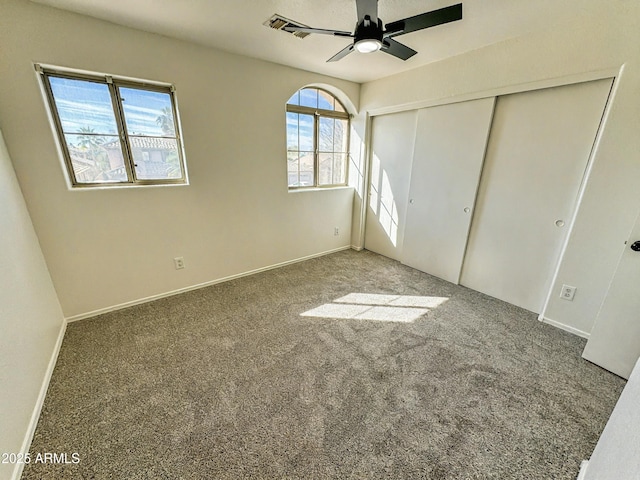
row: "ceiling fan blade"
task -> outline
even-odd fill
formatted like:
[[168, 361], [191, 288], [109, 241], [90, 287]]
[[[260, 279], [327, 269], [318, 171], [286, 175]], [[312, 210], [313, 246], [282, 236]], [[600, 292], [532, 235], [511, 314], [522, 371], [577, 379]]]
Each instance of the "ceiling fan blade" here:
[[378, 23], [378, 0], [356, 0], [357, 15], [359, 24], [364, 18], [366, 14], [369, 16], [374, 25]]
[[339, 60], [343, 58], [354, 50], [354, 45], [350, 44], [339, 52], [329, 59], [328, 58], [327, 62], [334, 62]]
[[351, 32], [339, 31], [335, 30], [323, 29], [289, 26], [286, 26], [282, 29], [288, 32], [298, 32], [316, 34], [321, 34], [338, 36], [345, 37], [351, 37], [353, 36]]
[[383, 45], [381, 51], [389, 54], [406, 61], [409, 58], [416, 54], [417, 52], [409, 47], [390, 38], [388, 38], [383, 40]]
[[387, 38], [405, 34], [431, 27], [455, 21], [462, 19], [462, 3], [454, 5], [393, 22], [386, 25], [386, 30], [384, 36]]

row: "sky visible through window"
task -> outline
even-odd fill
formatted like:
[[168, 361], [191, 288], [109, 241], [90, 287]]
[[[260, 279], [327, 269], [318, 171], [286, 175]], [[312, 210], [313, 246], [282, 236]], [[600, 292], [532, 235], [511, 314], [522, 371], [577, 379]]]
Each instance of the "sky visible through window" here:
[[[50, 77], [51, 87], [64, 133], [80, 133], [89, 129], [96, 133], [117, 135], [117, 128], [111, 99], [107, 85], [102, 83], [56, 77]], [[158, 136], [166, 136], [157, 119], [172, 108], [170, 96], [165, 93], [131, 88], [119, 87], [122, 98], [128, 132], [133, 135]]]
[[318, 108], [328, 110], [334, 110], [334, 105], [335, 101], [332, 95], [326, 92], [311, 88], [306, 88], [297, 92], [291, 97], [287, 103], [293, 105], [298, 105], [313, 108]]
[[313, 131], [314, 127], [314, 121], [313, 116], [310, 115], [287, 112], [286, 117], [287, 122], [288, 150], [293, 151], [313, 151], [313, 141], [314, 135]]
[[54, 77], [50, 77], [50, 83], [63, 131], [67, 133], [76, 133], [81, 132], [85, 129], [90, 129], [96, 132], [106, 134], [118, 134], [110, 96], [107, 85], [91, 82]]
[[[66, 145], [66, 155], [73, 173], [72, 182], [76, 184], [135, 183], [141, 180], [150, 181], [180, 180], [184, 178], [178, 143], [172, 94], [168, 87], [149, 87], [142, 85], [115, 82], [108, 84], [105, 79], [73, 78], [48, 74], [46, 78], [51, 89], [51, 99], [54, 104], [62, 132], [61, 139]], [[116, 89], [116, 95], [112, 95], [112, 88]], [[126, 145], [121, 139], [126, 138]]]
[[317, 88], [303, 88], [291, 96], [287, 103], [286, 123], [287, 139], [287, 166], [289, 187], [341, 185], [345, 183], [346, 165], [348, 150], [347, 142], [349, 121], [343, 106], [331, 93]]
[[172, 110], [170, 95], [164, 93], [130, 88], [120, 87], [120, 94], [122, 98], [128, 133], [135, 135], [165, 136], [167, 132], [163, 131], [161, 123], [157, 120]]

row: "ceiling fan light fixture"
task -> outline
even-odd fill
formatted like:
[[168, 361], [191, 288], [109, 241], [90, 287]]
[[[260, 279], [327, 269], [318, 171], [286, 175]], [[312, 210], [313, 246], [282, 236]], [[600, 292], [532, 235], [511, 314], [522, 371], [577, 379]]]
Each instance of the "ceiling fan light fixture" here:
[[356, 42], [354, 46], [357, 51], [361, 53], [371, 53], [379, 50], [382, 46], [382, 42], [376, 39], [363, 39]]
[[[345, 31], [298, 26], [291, 22], [280, 28], [295, 35], [306, 34], [319, 34], [350, 38], [354, 41], [326, 61], [334, 62], [343, 58], [352, 52], [369, 53], [380, 51], [405, 61], [419, 52], [391, 38], [462, 19], [462, 3], [453, 5], [392, 22], [385, 25], [378, 16], [378, 0], [355, 0], [358, 19], [353, 33]], [[284, 22], [289, 22], [283, 17], [280, 21], [269, 19], [269, 26], [276, 29]]]

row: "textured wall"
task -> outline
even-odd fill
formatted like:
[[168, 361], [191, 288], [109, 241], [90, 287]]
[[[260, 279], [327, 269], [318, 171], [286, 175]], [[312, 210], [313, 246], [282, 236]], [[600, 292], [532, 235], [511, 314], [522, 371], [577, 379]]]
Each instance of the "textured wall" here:
[[590, 460], [583, 480], [634, 480], [640, 478], [640, 457], [637, 453], [640, 449], [640, 411], [638, 407], [638, 399], [640, 399], [640, 361], [635, 367], [623, 392], [601, 436]]
[[[0, 135], [0, 253], [0, 349], [0, 433], [0, 453], [19, 453], [30, 426], [31, 418], [38, 400], [42, 384], [64, 322], [62, 312], [43, 257], [1, 134]], [[0, 462], [0, 478], [9, 478], [14, 465]]]
[[[285, 158], [285, 103], [293, 92], [307, 84], [329, 84], [342, 91], [342, 99], [357, 107], [360, 85], [178, 41], [24, 1], [3, 1], [0, 23], [0, 76], [4, 83], [0, 96], [0, 122], [65, 315], [71, 317], [350, 245], [351, 214], [354, 193], [352, 188], [296, 193], [288, 193]], [[190, 186], [68, 191], [32, 62], [43, 63], [172, 83], [176, 86], [190, 181]], [[183, 255], [186, 268], [176, 272], [172, 260]], [[335, 226], [342, 234], [334, 237]]]

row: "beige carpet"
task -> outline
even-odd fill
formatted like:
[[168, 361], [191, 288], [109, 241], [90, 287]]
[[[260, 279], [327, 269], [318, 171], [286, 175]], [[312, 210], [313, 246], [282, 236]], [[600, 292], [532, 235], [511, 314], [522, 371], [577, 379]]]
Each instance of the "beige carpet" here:
[[536, 315], [470, 290], [440, 280], [369, 252], [346, 251], [93, 318], [69, 325], [31, 449], [32, 457], [42, 452], [78, 453], [80, 464], [30, 464], [25, 468], [24, 479], [130, 479], [289, 478], [312, 479], [350, 478], [375, 479], [575, 479], [581, 460], [589, 457], [625, 382], [580, 358], [584, 340], [537, 321]]

